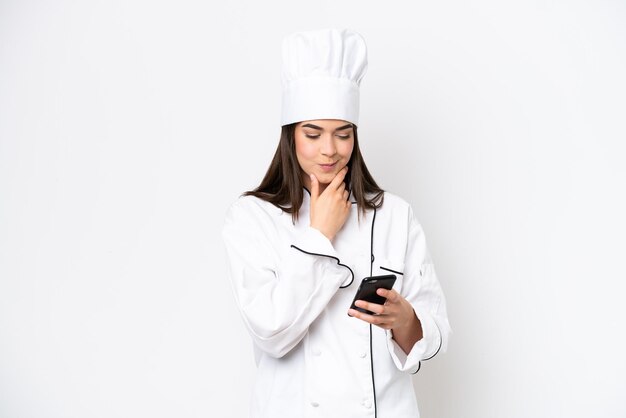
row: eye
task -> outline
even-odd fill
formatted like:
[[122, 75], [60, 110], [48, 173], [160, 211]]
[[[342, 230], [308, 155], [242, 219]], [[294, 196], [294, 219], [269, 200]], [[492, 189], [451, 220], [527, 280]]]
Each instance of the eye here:
[[319, 138], [320, 135], [319, 134], [317, 135], [306, 134], [304, 135], [308, 138], [315, 139]]
[[350, 134], [339, 135], [339, 134], [337, 135], [340, 139], [345, 140], [346, 140], [350, 138]]

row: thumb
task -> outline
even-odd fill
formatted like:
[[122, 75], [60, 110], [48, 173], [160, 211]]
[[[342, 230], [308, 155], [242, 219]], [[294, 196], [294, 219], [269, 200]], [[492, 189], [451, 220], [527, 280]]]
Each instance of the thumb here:
[[311, 186], [311, 200], [312, 202], [318, 198], [319, 194], [319, 183], [315, 175], [314, 174], [310, 174]]

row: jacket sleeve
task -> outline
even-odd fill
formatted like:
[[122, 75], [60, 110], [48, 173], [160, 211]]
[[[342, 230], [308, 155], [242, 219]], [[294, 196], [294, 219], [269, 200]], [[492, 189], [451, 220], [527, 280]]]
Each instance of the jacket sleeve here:
[[446, 352], [451, 329], [448, 321], [445, 297], [437, 277], [431, 257], [427, 247], [423, 229], [416, 219], [411, 208], [409, 206], [408, 223], [408, 236], [401, 294], [411, 303], [417, 316], [421, 323], [423, 338], [416, 342], [407, 356], [393, 338], [393, 331], [386, 331], [388, 348], [394, 362], [399, 370], [415, 373], [419, 370], [421, 360], [428, 360], [441, 351]]
[[222, 232], [228, 260], [229, 276], [237, 305], [248, 331], [256, 345], [271, 356], [278, 358], [289, 352], [305, 335], [310, 325], [326, 306], [343, 282], [350, 281], [353, 276], [349, 268], [341, 264], [330, 241], [317, 229], [306, 227], [293, 242], [288, 242], [276, 227], [274, 213], [266, 211], [254, 198], [244, 197], [234, 203], [227, 213]]

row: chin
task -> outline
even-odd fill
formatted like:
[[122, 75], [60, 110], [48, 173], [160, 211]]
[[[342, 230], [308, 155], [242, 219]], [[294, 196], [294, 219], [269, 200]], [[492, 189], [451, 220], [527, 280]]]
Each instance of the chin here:
[[317, 180], [318, 178], [319, 183], [324, 184], [329, 184], [333, 180], [337, 173], [332, 172], [334, 173], [322, 173], [316, 174]]

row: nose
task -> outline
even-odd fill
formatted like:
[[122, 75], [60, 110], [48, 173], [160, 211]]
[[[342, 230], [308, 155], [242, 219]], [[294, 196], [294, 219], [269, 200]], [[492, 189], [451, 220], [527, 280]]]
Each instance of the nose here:
[[321, 139], [322, 141], [320, 151], [322, 155], [326, 156], [331, 157], [335, 155], [337, 151], [333, 137], [324, 135]]

